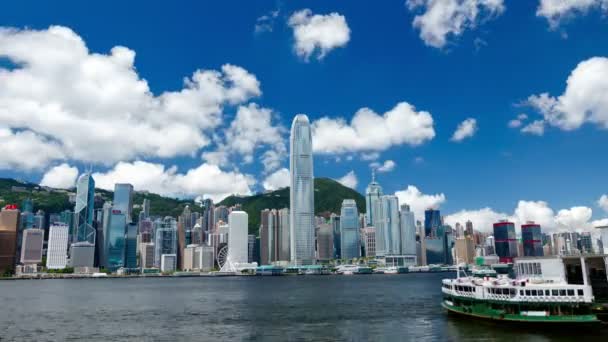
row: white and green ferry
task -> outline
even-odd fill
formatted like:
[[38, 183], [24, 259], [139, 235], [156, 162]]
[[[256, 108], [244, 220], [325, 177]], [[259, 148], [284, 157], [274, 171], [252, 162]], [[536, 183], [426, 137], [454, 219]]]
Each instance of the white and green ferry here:
[[513, 266], [515, 277], [510, 279], [507, 275], [498, 275], [490, 273], [476, 272], [469, 276], [459, 270], [455, 279], [444, 279], [442, 284], [443, 300], [442, 305], [450, 313], [478, 318], [509, 322], [546, 323], [592, 324], [601, 322], [599, 313], [606, 308], [596, 301], [594, 290], [604, 299], [608, 291], [608, 279], [606, 275], [606, 265], [608, 258], [603, 256], [549, 257], [528, 257], [515, 259]]

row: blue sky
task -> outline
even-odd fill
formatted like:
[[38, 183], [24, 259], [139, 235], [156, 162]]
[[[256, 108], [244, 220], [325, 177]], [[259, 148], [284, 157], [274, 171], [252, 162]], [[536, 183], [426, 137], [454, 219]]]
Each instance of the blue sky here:
[[[437, 204], [446, 213], [490, 207], [500, 213], [512, 213], [520, 200], [547, 202], [557, 216], [558, 210], [582, 205], [593, 210], [593, 220], [605, 216], [597, 201], [605, 192], [607, 162], [603, 152], [608, 142], [604, 102], [582, 111], [598, 111], [599, 120], [590, 119], [574, 128], [549, 120], [576, 112], [573, 108], [545, 111], [528, 102], [528, 97], [546, 92], [555, 99], [566, 91], [566, 80], [582, 61], [608, 55], [608, 27], [600, 6], [575, 7], [547, 16], [539, 15], [541, 1], [503, 1], [454, 0], [476, 5], [480, 12], [447, 36], [443, 46], [421, 39], [421, 27], [414, 27], [415, 18], [431, 10], [433, 1], [374, 1], [332, 1], [314, 2], [236, 1], [206, 2], [182, 1], [169, 3], [134, 1], [79, 2], [75, 1], [42, 2], [22, 1], [3, 4], [0, 25], [15, 29], [4, 35], [17, 36], [25, 31], [46, 32], [52, 24], [68, 28], [85, 43], [89, 53], [108, 55], [113, 47], [121, 45], [135, 52], [134, 69], [156, 97], [167, 91], [179, 92], [195, 70], [220, 70], [226, 63], [243, 68], [258, 80], [261, 94], [253, 94], [237, 104], [222, 104], [220, 122], [205, 133], [211, 143], [184, 153], [135, 152], [109, 162], [87, 161], [78, 153], [62, 147], [47, 154], [56, 156], [27, 166], [14, 160], [0, 162], [0, 175], [38, 181], [55, 166], [66, 164], [47, 184], [64, 185], [72, 179], [74, 166], [81, 172], [90, 163], [96, 172], [103, 173], [114, 170], [116, 162], [139, 161], [176, 168], [166, 184], [192, 185], [194, 193], [209, 191], [219, 197], [232, 189], [216, 189], [187, 178], [187, 172], [202, 165], [201, 153], [215, 151], [230, 139], [213, 140], [213, 134], [221, 136], [235, 118], [238, 106], [253, 103], [272, 111], [271, 124], [285, 145], [291, 120], [296, 113], [306, 113], [313, 122], [323, 117], [348, 121], [364, 106], [381, 115], [403, 101], [432, 116], [434, 135], [419, 144], [395, 143], [386, 148], [316, 155], [315, 176], [339, 179], [352, 170], [358, 179], [357, 190], [363, 192], [370, 177], [370, 162], [362, 157], [376, 151], [378, 164], [390, 159], [396, 165], [392, 171], [377, 175], [387, 194], [402, 190], [413, 184], [422, 194], [445, 195]], [[335, 14], [343, 18], [349, 30], [348, 41], [328, 49], [322, 59], [316, 49], [307, 60], [295, 51], [294, 25], [288, 23], [294, 13], [309, 8], [309, 17]], [[220, 171], [246, 175], [251, 192], [263, 190], [265, 178], [289, 164], [286, 156], [269, 172], [259, 158], [278, 142], [256, 140], [251, 163], [243, 162], [246, 153], [229, 152], [229, 162], [219, 166]], [[38, 126], [4, 122], [0, 113], [0, 127], [9, 128], [8, 136], [15, 138], [17, 133], [30, 130], [47, 143], [67, 144]], [[458, 143], [450, 140], [457, 126], [468, 117], [477, 120], [474, 134]], [[543, 135], [520, 132], [526, 124], [545, 118]], [[13, 72], [11, 59], [0, 41], [0, 55], [6, 70]], [[521, 113], [530, 117], [519, 128], [507, 125]], [[261, 16], [271, 16], [261, 33], [254, 30]], [[150, 179], [138, 186], [168, 192], [162, 185], [149, 186]], [[102, 179], [107, 184], [121, 176], [115, 173]], [[164, 135], [156, 138], [171, 141], [176, 137]], [[50, 103], [61, 103], [61, 99], [45, 98]], [[548, 12], [551, 1], [544, 1]], [[204, 169], [197, 176], [205, 177]]]

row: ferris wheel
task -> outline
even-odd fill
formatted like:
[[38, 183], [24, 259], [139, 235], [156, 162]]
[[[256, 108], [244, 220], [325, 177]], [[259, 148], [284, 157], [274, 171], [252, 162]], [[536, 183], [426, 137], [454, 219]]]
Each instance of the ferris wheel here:
[[224, 243], [219, 246], [218, 245], [218, 250], [216, 258], [216, 261], [220, 269], [223, 267], [227, 260], [228, 254], [228, 245]]

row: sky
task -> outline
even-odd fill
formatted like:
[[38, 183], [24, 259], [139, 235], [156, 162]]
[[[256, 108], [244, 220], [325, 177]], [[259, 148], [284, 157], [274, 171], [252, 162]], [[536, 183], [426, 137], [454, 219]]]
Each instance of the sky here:
[[288, 186], [289, 127], [295, 114], [307, 114], [313, 126], [315, 177], [330, 177], [363, 193], [374, 167], [385, 194], [394, 194], [413, 207], [418, 219], [426, 207], [439, 207], [449, 224], [471, 220], [480, 231], [489, 229], [491, 222], [505, 217], [520, 223], [533, 219], [550, 230], [588, 229], [608, 222], [608, 201], [606, 183], [608, 132], [608, 0], [420, 0], [369, 2], [359, 1], [178, 1], [170, 2], [69, 1], [37, 2], [27, 0], [3, 4], [0, 13], [0, 177], [12, 177], [61, 188], [72, 187], [79, 173], [92, 169], [98, 187], [112, 189], [115, 182], [131, 182], [136, 188], [176, 197], [210, 197], [217, 201], [232, 193], [247, 194]]

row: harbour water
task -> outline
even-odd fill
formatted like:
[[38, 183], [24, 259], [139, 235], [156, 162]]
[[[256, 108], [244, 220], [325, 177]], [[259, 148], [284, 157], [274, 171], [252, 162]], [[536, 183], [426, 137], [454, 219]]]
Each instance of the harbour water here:
[[608, 335], [607, 329], [540, 329], [498, 324], [449, 316], [441, 309], [441, 280], [450, 273], [393, 275], [246, 277], [87, 279], [0, 281], [0, 341], [62, 341], [66, 340], [99, 341], [191, 341], [264, 340], [275, 341], [302, 340], [327, 341], [339, 340], [354, 341], [568, 341], [577, 340], [584, 341], [605, 340]]

